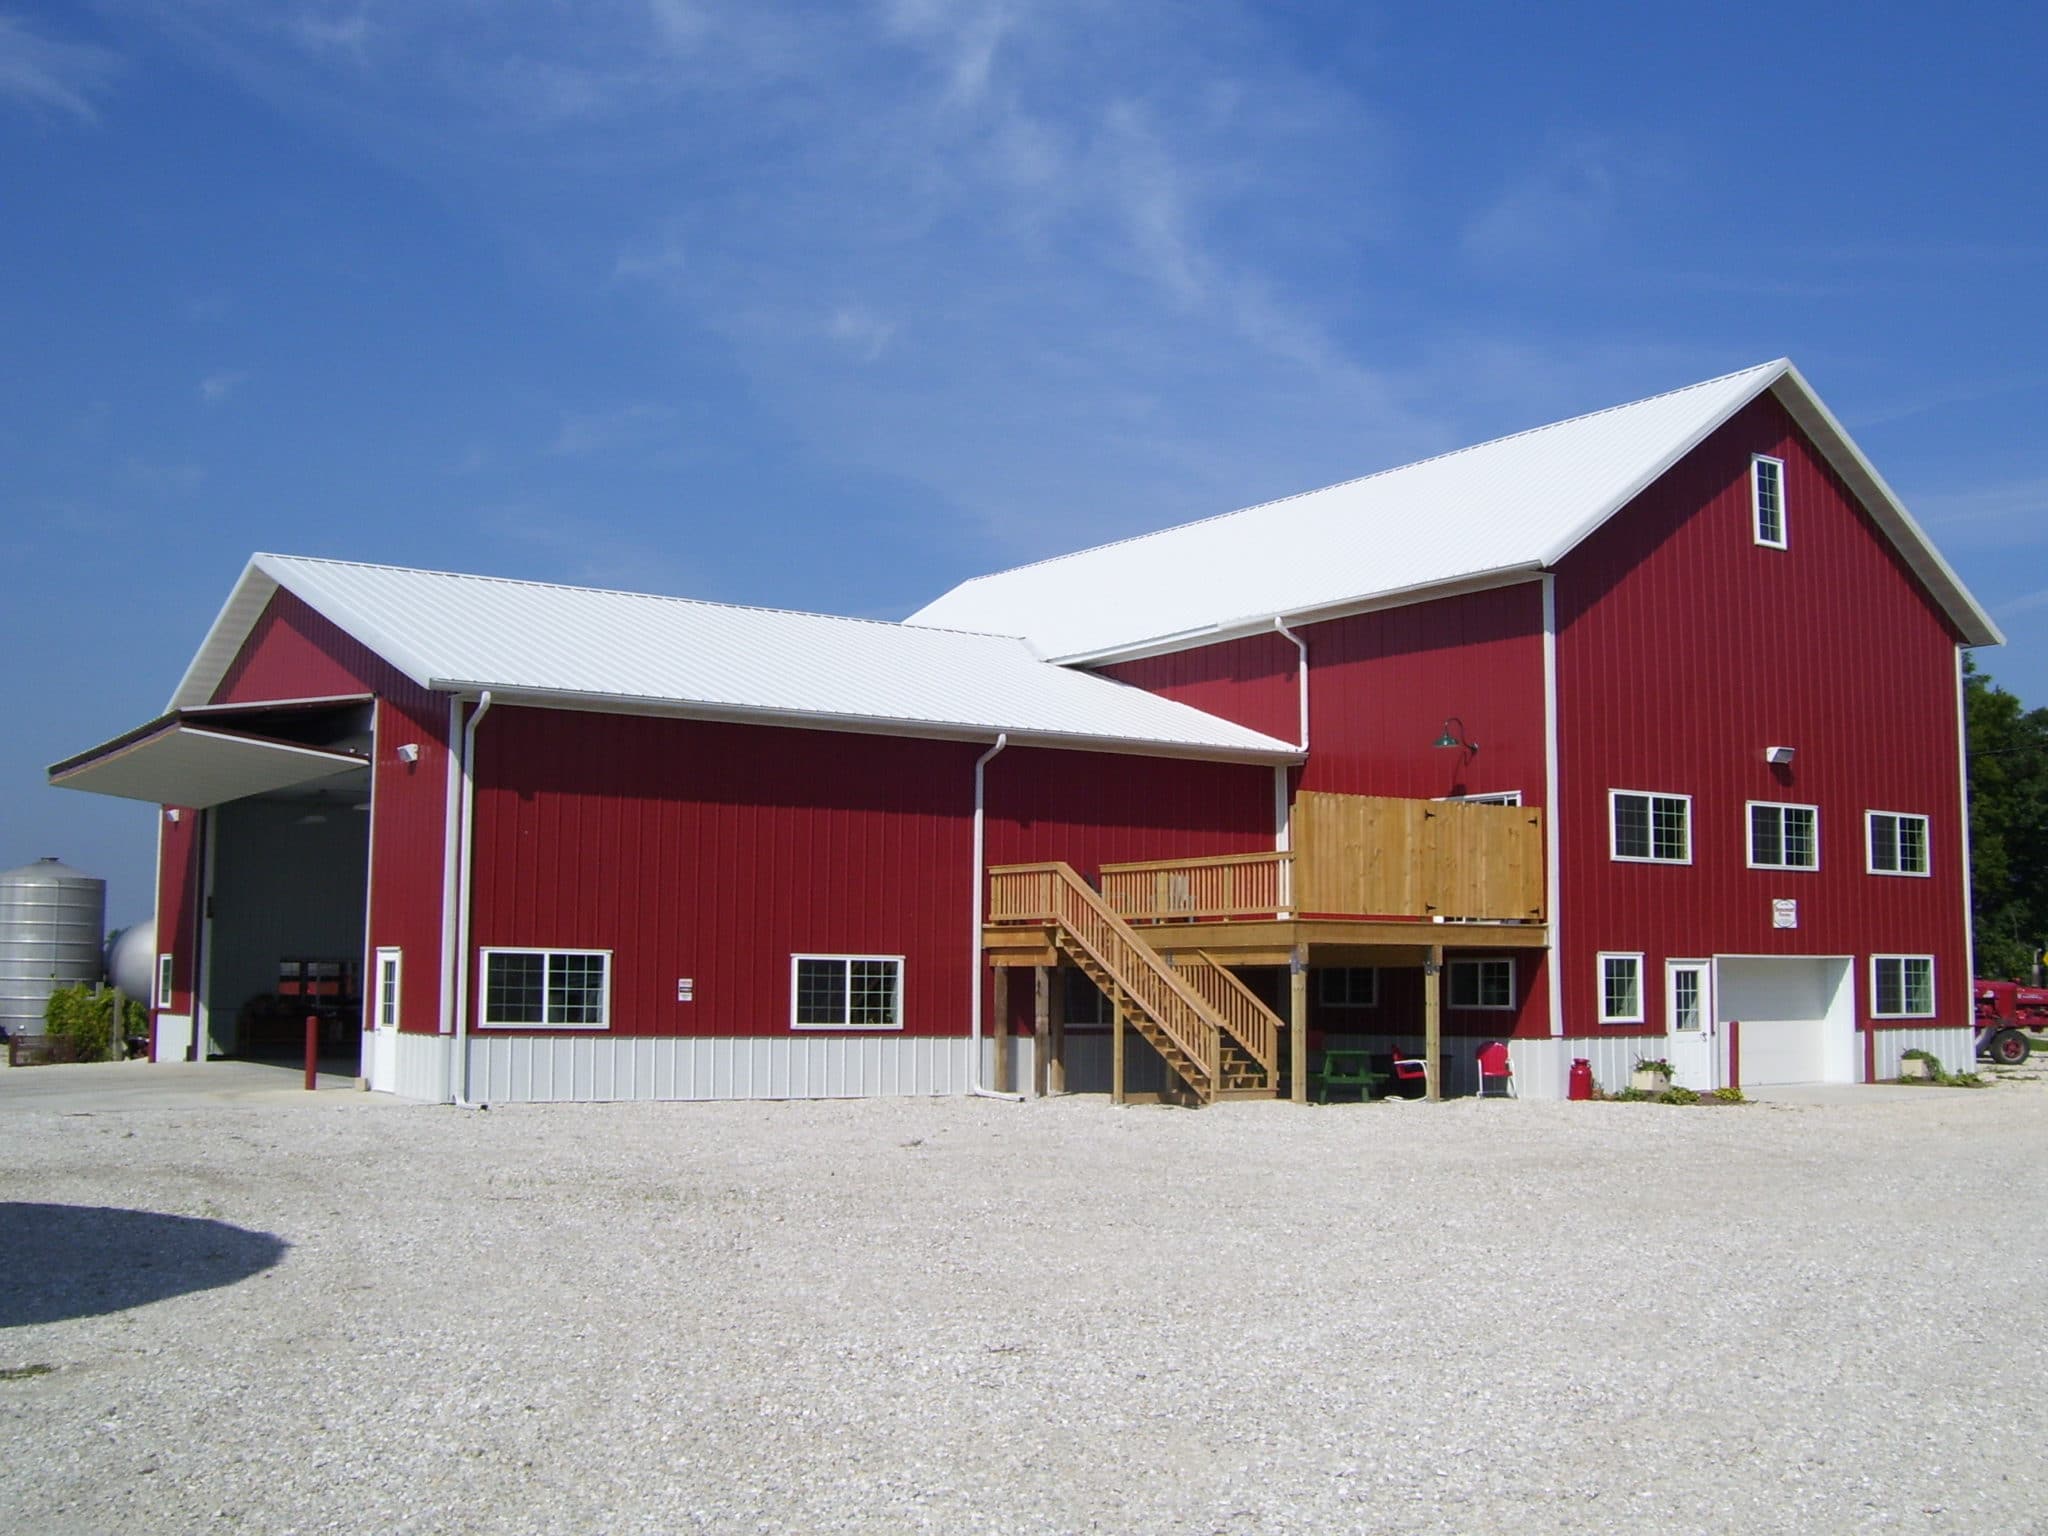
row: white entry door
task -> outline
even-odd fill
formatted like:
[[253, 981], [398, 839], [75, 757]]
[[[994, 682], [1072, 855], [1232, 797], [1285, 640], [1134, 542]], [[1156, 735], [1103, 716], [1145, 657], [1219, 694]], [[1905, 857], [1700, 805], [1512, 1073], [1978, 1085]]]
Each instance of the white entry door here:
[[401, 951], [396, 948], [380, 948], [376, 951], [375, 984], [370, 1001], [372, 1026], [364, 1035], [365, 1056], [364, 1073], [371, 1090], [387, 1092], [395, 1091], [401, 968]]
[[1672, 1066], [1674, 1084], [1704, 1093], [1716, 1086], [1715, 1077], [1713, 1015], [1709, 995], [1711, 968], [1707, 960], [1670, 960], [1666, 965], [1667, 1056]]

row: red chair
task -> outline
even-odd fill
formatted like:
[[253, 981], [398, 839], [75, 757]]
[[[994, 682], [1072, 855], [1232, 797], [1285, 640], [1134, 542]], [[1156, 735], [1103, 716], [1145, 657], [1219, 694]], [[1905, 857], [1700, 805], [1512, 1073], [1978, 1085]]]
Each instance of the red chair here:
[[[1387, 1058], [1392, 1077], [1396, 1085], [1395, 1092], [1403, 1098], [1419, 1097], [1426, 1093], [1428, 1075], [1426, 1062], [1422, 1059], [1405, 1057], [1396, 1054]], [[1408, 1084], [1422, 1084], [1419, 1088], [1408, 1088]]]
[[1476, 1054], [1479, 1076], [1479, 1098], [1488, 1097], [1488, 1080], [1497, 1080], [1504, 1085], [1504, 1097], [1518, 1097], [1514, 1082], [1509, 1049], [1505, 1042], [1494, 1041], [1480, 1047]]

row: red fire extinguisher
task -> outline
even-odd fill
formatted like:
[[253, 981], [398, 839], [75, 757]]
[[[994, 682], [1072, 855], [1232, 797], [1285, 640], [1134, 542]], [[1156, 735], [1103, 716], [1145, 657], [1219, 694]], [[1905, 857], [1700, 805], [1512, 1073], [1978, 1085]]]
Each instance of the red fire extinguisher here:
[[1595, 1091], [1593, 1075], [1589, 1060], [1584, 1058], [1574, 1058], [1570, 1065], [1568, 1081], [1568, 1099], [1573, 1101], [1592, 1100]]

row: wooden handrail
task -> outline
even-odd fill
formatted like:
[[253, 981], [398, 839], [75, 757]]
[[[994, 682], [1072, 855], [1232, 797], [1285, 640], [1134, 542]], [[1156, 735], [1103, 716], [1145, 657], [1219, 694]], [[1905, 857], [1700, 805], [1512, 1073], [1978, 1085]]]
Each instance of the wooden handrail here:
[[1285, 907], [1283, 875], [1294, 857], [1288, 852], [1269, 851], [1256, 853], [1102, 865], [1102, 898], [1124, 918], [1142, 920], [1232, 918], [1276, 915]]
[[1226, 1030], [1269, 1075], [1277, 1069], [1280, 1020], [1240, 979], [1204, 950], [1182, 953], [1178, 958], [1179, 973], [1222, 1021]]
[[1226, 1027], [1200, 996], [1093, 891], [1068, 864], [1054, 862], [991, 869], [990, 921], [1041, 921], [1056, 925], [1122, 987], [1187, 1057], [1207, 1081], [1190, 1085], [1199, 1093], [1213, 1091], [1220, 1078], [1221, 1035]]

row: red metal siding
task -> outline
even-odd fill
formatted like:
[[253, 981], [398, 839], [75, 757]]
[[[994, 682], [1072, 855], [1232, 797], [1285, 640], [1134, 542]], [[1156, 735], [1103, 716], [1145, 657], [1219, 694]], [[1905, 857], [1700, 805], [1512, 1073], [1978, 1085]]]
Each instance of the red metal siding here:
[[[170, 999], [156, 1000], [161, 1010], [176, 1014], [190, 1014], [194, 1006], [192, 962], [196, 948], [199, 907], [201, 813], [191, 809], [163, 807], [158, 816], [159, 856], [156, 901], [156, 954], [173, 955], [173, 987]], [[167, 813], [176, 808], [179, 820], [169, 821]], [[152, 963], [152, 987], [157, 973]]]
[[[960, 1034], [965, 1029], [970, 905], [973, 744], [500, 706], [479, 727], [472, 930], [475, 946], [600, 948], [613, 951], [612, 1027], [633, 1035], [755, 1036], [790, 1030], [789, 957], [798, 953], [904, 955], [906, 1035]], [[677, 1003], [677, 980], [694, 980], [694, 1001]]]
[[1299, 740], [1299, 711], [1296, 678], [1297, 652], [1293, 644], [1277, 633], [1268, 633], [1108, 666], [1100, 670], [1110, 677], [1289, 742]]
[[[1663, 960], [1720, 954], [1854, 955], [1858, 1007], [1867, 1021], [1871, 953], [1934, 954], [1941, 1025], [1967, 1019], [1953, 630], [1889, 545], [1775, 400], [1765, 397], [1738, 414], [1563, 562], [1558, 574], [1562, 959], [1567, 1034], [1597, 1033], [1596, 954], [1603, 950], [1645, 953], [1646, 1033], [1664, 1031]], [[1611, 788], [1691, 794], [1694, 861], [1690, 866], [1619, 863], [1609, 858], [1607, 794]], [[1819, 806], [1820, 869], [1810, 872], [1749, 870], [1745, 803], [1753, 799]], [[1863, 817], [1867, 809], [1916, 812], [1930, 817], [1932, 878], [1866, 875]], [[1753, 452], [1784, 458], [1788, 549], [1761, 548], [1754, 541], [1748, 471]], [[1773, 928], [1770, 902], [1781, 897], [1799, 901], [1798, 929]], [[1793, 766], [1775, 770], [1761, 759], [1768, 744], [1797, 748]]]
[[[290, 593], [277, 591], [212, 697], [214, 703], [249, 703], [370, 693], [377, 696], [377, 754], [373, 803], [368, 948], [395, 947], [402, 949], [400, 1025], [409, 1032], [435, 1033], [440, 1027], [441, 900], [449, 759], [446, 698], [423, 688]], [[408, 742], [420, 746], [419, 760], [409, 765], [398, 760], [397, 747]]]
[[990, 866], [1061, 859], [1091, 878], [1102, 863], [1254, 852], [1274, 847], [1272, 769], [1265, 767], [1015, 747], [995, 758], [987, 769], [986, 841]]

